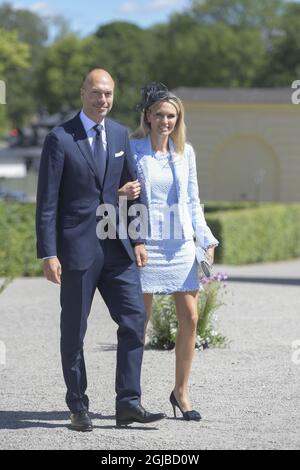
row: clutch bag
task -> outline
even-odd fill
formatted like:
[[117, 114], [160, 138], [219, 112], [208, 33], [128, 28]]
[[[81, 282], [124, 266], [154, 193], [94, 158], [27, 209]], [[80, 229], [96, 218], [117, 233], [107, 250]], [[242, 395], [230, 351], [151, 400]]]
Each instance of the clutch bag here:
[[197, 243], [195, 243], [196, 253], [196, 257], [201, 273], [204, 277], [209, 278], [211, 277], [212, 273], [212, 267], [209, 262], [207, 258], [205, 250]]

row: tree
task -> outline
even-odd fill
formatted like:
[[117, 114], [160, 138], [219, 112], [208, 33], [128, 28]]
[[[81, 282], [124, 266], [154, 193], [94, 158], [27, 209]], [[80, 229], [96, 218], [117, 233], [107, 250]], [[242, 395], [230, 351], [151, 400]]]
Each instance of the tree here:
[[143, 86], [151, 79], [151, 72], [149, 69], [149, 65], [154, 54], [154, 48], [152, 32], [140, 28], [132, 23], [122, 22], [113, 22], [99, 28], [96, 34], [99, 43], [99, 47], [107, 52], [107, 60], [106, 65], [116, 82], [116, 100], [115, 105], [112, 111], [112, 116], [124, 122], [131, 127], [135, 127], [138, 120], [138, 114], [134, 112], [135, 106], [139, 101], [140, 97], [139, 90]]
[[0, 6], [0, 28], [4, 28], [8, 31], [16, 31], [18, 35], [18, 39], [23, 42], [25, 42], [30, 45], [32, 49], [36, 54], [42, 45], [44, 46], [48, 38], [48, 29], [45, 21], [38, 15], [26, 9], [16, 9], [8, 3], [5, 3]]
[[0, 127], [2, 131], [6, 123], [7, 116], [10, 116], [12, 82], [10, 78], [13, 74], [21, 70], [25, 70], [29, 68], [30, 49], [27, 44], [18, 40], [17, 33], [0, 29], [0, 79], [6, 83], [6, 99], [7, 103], [6, 106], [1, 105], [0, 112]]
[[29, 117], [34, 114], [39, 106], [36, 97], [36, 89], [38, 77], [37, 69], [45, 53], [47, 42], [49, 38], [49, 29], [51, 29], [51, 33], [61, 37], [68, 31], [68, 24], [66, 20], [60, 16], [52, 17], [42, 17], [32, 11], [24, 9], [17, 9], [5, 2], [0, 8], [0, 27], [17, 35], [18, 40], [29, 45], [31, 50], [30, 67], [25, 70], [19, 67], [11, 68], [7, 71], [6, 77], [9, 84], [7, 93], [9, 102], [8, 113], [10, 119], [15, 126], [22, 126]]
[[160, 43], [151, 67], [152, 73], [171, 87], [183, 85], [188, 86], [228, 87], [279, 86], [287, 86], [299, 76], [300, 64], [300, 56], [298, 36], [300, 28], [299, 2], [282, 0], [206, 0], [192, 0], [191, 7], [182, 14], [173, 15], [168, 24], [154, 27], [155, 33]]
[[289, 87], [293, 81], [300, 77], [300, 46], [299, 42], [300, 20], [300, 5], [293, 2], [288, 2], [285, 11], [282, 16], [280, 26], [277, 32], [273, 39], [272, 49], [261, 75], [257, 77], [257, 84], [265, 86], [280, 86]]
[[39, 99], [47, 106], [50, 111], [57, 111], [63, 106], [68, 106], [74, 108], [80, 107], [79, 89], [83, 78], [89, 69], [100, 67], [107, 69], [113, 77], [116, 83], [116, 99], [111, 115], [133, 128], [137, 122], [138, 114], [133, 112], [135, 106], [139, 100], [139, 90], [150, 78], [148, 67], [151, 48], [150, 33], [132, 24], [123, 22], [114, 22], [99, 28], [95, 34], [82, 39], [73, 34], [69, 35], [58, 40], [48, 47], [45, 56], [41, 62], [37, 72], [39, 81], [37, 91]]
[[28, 45], [23, 42], [19, 41], [16, 32], [8, 32], [0, 28], [0, 74], [5, 78], [8, 72], [13, 69], [17, 68], [21, 68], [23, 69], [29, 67], [30, 49]]
[[203, 24], [209, 24], [222, 23], [236, 29], [257, 28], [270, 31], [277, 27], [281, 15], [285, 7], [285, 0], [201, 0], [192, 0], [191, 12], [198, 21]]
[[35, 68], [43, 53], [43, 48], [48, 38], [47, 27], [46, 23], [37, 15], [29, 10], [21, 9], [14, 9], [9, 3], [4, 3], [0, 8], [0, 27], [14, 34], [17, 39], [30, 47], [31, 54], [30, 58], [31, 66], [25, 70], [19, 67], [11, 67], [7, 70], [6, 77], [8, 83], [7, 94], [9, 105], [7, 109], [8, 115], [14, 126], [21, 126], [29, 115], [33, 113], [36, 107], [34, 95], [35, 77]]
[[162, 81], [172, 88], [179, 86], [229, 87], [240, 86], [251, 86], [252, 82], [262, 65], [265, 53], [264, 44], [259, 31], [249, 27], [238, 31], [223, 23], [206, 24], [200, 24], [198, 20], [189, 14], [179, 14], [172, 17], [168, 25], [160, 29], [161, 43], [151, 68], [156, 78], [160, 75]]
[[38, 77], [37, 94], [40, 103], [46, 106], [50, 112], [56, 112], [63, 107], [69, 107], [77, 109], [80, 104], [80, 95], [79, 91], [84, 76], [88, 69], [101, 65], [106, 59], [106, 52], [100, 49], [95, 37], [91, 36], [81, 39], [74, 34], [71, 34], [58, 40], [47, 48], [47, 52], [39, 65], [37, 71]]

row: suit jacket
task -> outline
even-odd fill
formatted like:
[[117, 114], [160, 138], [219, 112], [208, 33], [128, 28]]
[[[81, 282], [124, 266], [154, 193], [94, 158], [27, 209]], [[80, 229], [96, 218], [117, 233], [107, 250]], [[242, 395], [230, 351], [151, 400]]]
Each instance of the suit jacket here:
[[[102, 187], [88, 139], [78, 113], [73, 119], [53, 129], [46, 137], [41, 158], [38, 184], [36, 217], [37, 251], [38, 259], [50, 256], [58, 256], [61, 263], [69, 269], [83, 270], [88, 268], [95, 258], [95, 254], [100, 248], [96, 232], [96, 211], [99, 204], [111, 204], [118, 212], [118, 190], [124, 183], [137, 179], [136, 168], [130, 148], [127, 129], [111, 119], [105, 118], [108, 157], [104, 182]], [[132, 240], [125, 238], [122, 242], [131, 260], [135, 259], [132, 246], [144, 240]]]
[[[204, 249], [211, 245], [217, 246], [219, 242], [213, 235], [205, 220], [199, 197], [195, 154], [193, 148], [190, 144], [186, 144], [183, 157], [176, 155], [174, 144], [170, 138], [170, 149], [172, 157], [178, 201], [178, 221], [182, 229], [183, 237], [187, 239], [196, 238], [197, 243]], [[130, 140], [131, 146], [137, 166], [138, 176], [142, 184], [141, 201], [149, 208], [149, 227], [148, 232], [151, 233], [151, 227], [158, 222], [155, 216], [156, 209], [151, 200], [151, 169], [149, 162], [153, 156], [153, 151], [149, 134], [144, 138]]]

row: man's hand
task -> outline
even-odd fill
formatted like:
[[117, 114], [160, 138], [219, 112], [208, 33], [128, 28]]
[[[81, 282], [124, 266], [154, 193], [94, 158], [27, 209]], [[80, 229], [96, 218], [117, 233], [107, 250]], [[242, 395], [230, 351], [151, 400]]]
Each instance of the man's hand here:
[[119, 196], [125, 196], [130, 200], [134, 200], [138, 198], [140, 194], [141, 190], [141, 186], [138, 180], [136, 180], [127, 183], [121, 187], [118, 191]]
[[139, 244], [134, 247], [134, 251], [136, 259], [136, 263], [138, 267], [142, 267], [146, 266], [148, 259], [148, 255], [144, 244]]
[[61, 284], [61, 265], [57, 257], [52, 257], [54, 258], [44, 259], [43, 262], [43, 268], [44, 274], [47, 280], [57, 284]]

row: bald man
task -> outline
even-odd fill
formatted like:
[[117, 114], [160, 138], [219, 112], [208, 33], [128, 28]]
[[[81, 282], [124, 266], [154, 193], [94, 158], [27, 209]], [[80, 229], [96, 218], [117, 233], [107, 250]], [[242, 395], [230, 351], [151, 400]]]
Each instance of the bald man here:
[[63, 372], [67, 389], [66, 402], [71, 412], [71, 428], [78, 431], [89, 431], [93, 429], [89, 412], [89, 400], [86, 393], [87, 381], [83, 349], [88, 317], [96, 288], [98, 289], [108, 308], [111, 316], [118, 325], [118, 339], [116, 377], [116, 426], [128, 425], [133, 422], [148, 423], [162, 419], [165, 414], [147, 412], [141, 404], [140, 378], [144, 341], [145, 312], [138, 270], [146, 264], [147, 256], [142, 238], [118, 237], [119, 227], [117, 222], [115, 237], [106, 238], [95, 229], [102, 220], [97, 209], [100, 204], [108, 204], [118, 212], [118, 191], [129, 182], [137, 180], [135, 164], [130, 150], [127, 129], [107, 117], [113, 105], [114, 81], [106, 70], [94, 69], [85, 76], [81, 89], [82, 110], [71, 120], [53, 129], [46, 138], [41, 159], [38, 184], [36, 221], [38, 258], [43, 258], [44, 277], [61, 286], [61, 353]]

